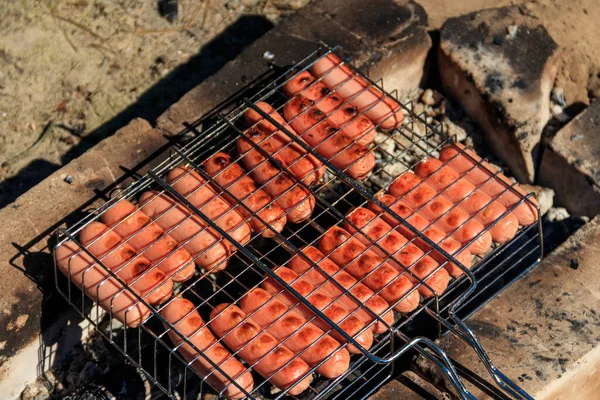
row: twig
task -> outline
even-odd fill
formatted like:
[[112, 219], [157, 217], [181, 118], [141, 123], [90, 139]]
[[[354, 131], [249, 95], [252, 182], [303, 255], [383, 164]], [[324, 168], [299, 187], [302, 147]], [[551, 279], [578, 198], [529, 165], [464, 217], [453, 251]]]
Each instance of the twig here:
[[81, 29], [91, 35], [97, 39], [104, 41], [108, 40], [107, 39], [102, 37], [85, 26], [77, 22], [65, 17], [63, 17], [59, 15], [54, 13], [54, 11], [51, 11], [53, 14], [55, 18], [73, 25]]

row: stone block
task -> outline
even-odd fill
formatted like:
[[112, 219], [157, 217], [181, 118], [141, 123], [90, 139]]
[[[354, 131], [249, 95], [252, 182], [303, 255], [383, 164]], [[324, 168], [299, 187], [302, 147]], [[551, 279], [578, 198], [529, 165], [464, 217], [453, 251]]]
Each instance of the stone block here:
[[544, 152], [539, 174], [539, 183], [545, 186], [550, 186], [554, 189], [556, 196], [556, 203], [567, 208], [573, 214], [592, 217], [600, 213], [600, 143], [598, 139], [600, 132], [600, 101], [596, 101], [561, 129], [552, 139]]
[[549, 104], [550, 94], [556, 75], [556, 44], [536, 17], [522, 14], [517, 7], [505, 7], [477, 12], [450, 19], [442, 27], [439, 54], [439, 72], [445, 90], [462, 104], [470, 116], [481, 126], [486, 140], [494, 152], [507, 163], [515, 176], [521, 181], [530, 182], [534, 180], [536, 161], [542, 130], [550, 117]]

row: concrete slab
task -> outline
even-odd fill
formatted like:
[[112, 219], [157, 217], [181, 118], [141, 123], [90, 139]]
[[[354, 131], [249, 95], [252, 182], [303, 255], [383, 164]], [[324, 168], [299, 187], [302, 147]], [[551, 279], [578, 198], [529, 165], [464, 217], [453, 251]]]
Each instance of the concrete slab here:
[[[513, 285], [469, 319], [468, 325], [474, 332], [498, 369], [516, 382], [535, 398], [550, 398], [546, 388], [552, 388], [552, 393], [572, 393], [571, 383], [576, 382], [581, 389], [597, 387], [600, 377], [597, 366], [600, 361], [600, 354], [596, 349], [600, 340], [600, 272], [596, 262], [600, 257], [600, 218], [596, 218], [578, 231], [543, 261], [527, 276]], [[440, 340], [440, 344], [454, 360], [484, 378], [489, 376], [483, 365], [471, 349], [452, 334]], [[489, 398], [483, 386], [470, 384], [469, 388], [477, 398]], [[578, 399], [595, 398], [596, 394], [590, 397], [577, 396]]]
[[[58, 337], [69, 325], [61, 314], [67, 309], [54, 288], [54, 267], [50, 253], [51, 235], [57, 227], [78, 219], [99, 200], [97, 193], [112, 187], [117, 183], [127, 184], [127, 175], [123, 169], [132, 169], [169, 142], [145, 120], [136, 119], [96, 146], [49, 177], [20, 197], [16, 201], [0, 211], [0, 219], [3, 227], [0, 236], [0, 325], [6, 329], [0, 329], [0, 381], [3, 377], [2, 365], [21, 349], [39, 337], [43, 344], [51, 346], [59, 341]], [[30, 360], [29, 369], [35, 375], [35, 366], [39, 360]], [[59, 329], [52, 327], [56, 321], [64, 325]], [[70, 319], [77, 318], [70, 314]]]

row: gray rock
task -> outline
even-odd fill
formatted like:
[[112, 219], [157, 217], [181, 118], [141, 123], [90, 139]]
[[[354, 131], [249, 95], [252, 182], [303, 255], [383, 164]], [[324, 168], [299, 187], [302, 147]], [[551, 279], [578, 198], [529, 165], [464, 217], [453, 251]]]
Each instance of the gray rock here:
[[405, 400], [417, 400], [425, 398], [433, 400], [449, 400], [452, 398], [448, 393], [440, 391], [438, 388], [415, 373], [411, 371], [405, 371], [397, 378], [384, 385], [381, 389], [372, 396], [369, 400], [394, 400], [398, 399]]
[[[506, 162], [514, 174], [522, 181], [533, 182], [535, 169], [534, 161], [537, 157], [538, 146], [543, 128], [550, 117], [549, 100], [556, 73], [555, 59], [557, 46], [538, 19], [521, 13], [516, 6], [486, 10], [450, 19], [442, 26], [439, 56], [439, 71], [444, 88], [461, 103], [469, 115], [482, 127], [487, 140], [495, 153]], [[496, 36], [505, 36], [509, 25], [518, 25], [518, 35], [510, 40], [506, 40], [500, 45], [493, 43]]]
[[553, 201], [555, 193], [552, 189], [540, 186], [525, 184], [521, 184], [522, 189], [529, 193], [533, 192], [540, 208], [540, 213], [543, 217], [553, 206]]
[[539, 173], [538, 181], [540, 185], [553, 188], [556, 193], [556, 202], [562, 206], [566, 207], [572, 214], [592, 217], [600, 213], [600, 142], [597, 138], [600, 134], [600, 101], [596, 101], [566, 125], [553, 137], [544, 153]]
[[552, 101], [560, 106], [564, 109], [567, 106], [564, 91], [564, 89], [560, 87], [555, 87], [552, 92]]

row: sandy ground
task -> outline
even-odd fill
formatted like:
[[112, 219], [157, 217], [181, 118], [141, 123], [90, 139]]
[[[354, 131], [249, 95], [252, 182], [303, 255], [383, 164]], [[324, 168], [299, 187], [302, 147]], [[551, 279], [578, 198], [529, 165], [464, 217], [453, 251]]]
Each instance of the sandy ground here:
[[[179, 18], [172, 24], [158, 14], [156, 0], [17, 0], [4, 3], [0, 15], [0, 207], [4, 206], [52, 172], [110, 134], [136, 116], [154, 120], [165, 108], [232, 58], [244, 47], [260, 36], [287, 14], [304, 4], [308, 0], [179, 0]], [[594, 93], [597, 75], [594, 65], [600, 65], [600, 52], [596, 51], [600, 42], [600, 4], [595, 0], [540, 0], [526, 2], [527, 9], [542, 19], [550, 32], [563, 49], [557, 85], [565, 88], [568, 103], [588, 102], [588, 88]], [[438, 29], [448, 17], [487, 7], [521, 3], [507, 0], [420, 0], [428, 12], [432, 29]]]
[[263, 34], [288, 13], [305, 4], [307, 0], [262, 0], [179, 0], [179, 18], [171, 24], [158, 13], [157, 0], [20, 0], [4, 2], [0, 14], [0, 208], [46, 176], [137, 116], [153, 120], [172, 103], [235, 56], [241, 49]]

